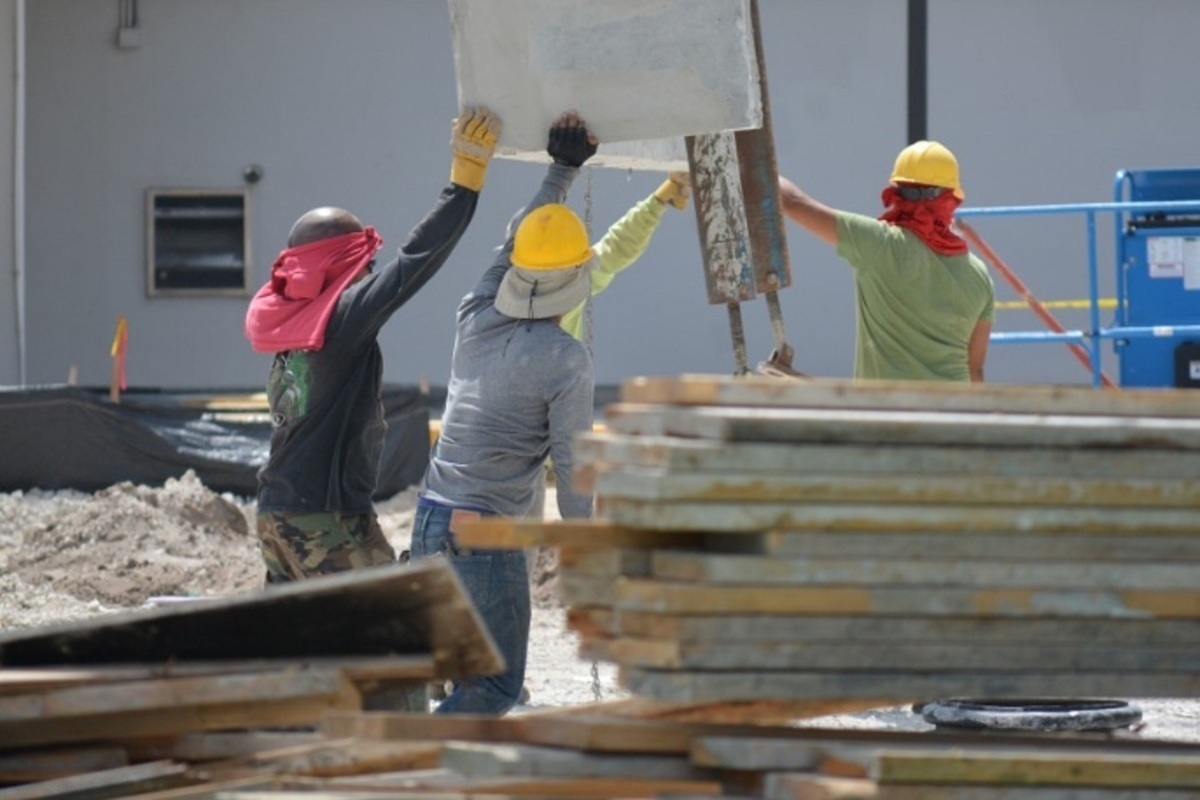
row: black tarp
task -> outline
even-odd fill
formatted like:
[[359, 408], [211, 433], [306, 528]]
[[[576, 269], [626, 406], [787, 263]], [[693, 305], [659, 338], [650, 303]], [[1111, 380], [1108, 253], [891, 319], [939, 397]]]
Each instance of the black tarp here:
[[[122, 395], [120, 404], [110, 402], [106, 391], [66, 387], [58, 388], [0, 390], [0, 491], [74, 489], [91, 493], [122, 481], [155, 486], [192, 469], [208, 488], [252, 498], [256, 491], [256, 473], [267, 457], [271, 423], [264, 407], [247, 396], [240, 406], [235, 395], [224, 395], [219, 403], [204, 401], [205, 395], [132, 390]], [[383, 405], [387, 426], [376, 499], [385, 499], [421, 480], [429, 455], [429, 400], [417, 388], [388, 385], [383, 390]]]

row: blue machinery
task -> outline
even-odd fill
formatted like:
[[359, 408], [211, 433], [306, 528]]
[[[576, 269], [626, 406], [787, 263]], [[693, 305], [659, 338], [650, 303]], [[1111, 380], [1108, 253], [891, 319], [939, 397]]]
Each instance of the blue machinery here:
[[[1093, 386], [1102, 386], [1102, 344], [1110, 339], [1120, 359], [1120, 385], [1127, 387], [1200, 387], [1200, 198], [1200, 169], [1118, 171], [1114, 184], [1114, 202], [1074, 204], [963, 208], [956, 215], [963, 218], [1031, 215], [1082, 214], [1086, 217], [1088, 268], [1089, 330], [1010, 332], [992, 333], [993, 344], [1042, 343], [1074, 343], [1086, 348], [1090, 355]], [[1112, 326], [1101, 325], [1095, 218], [1102, 213], [1114, 214], [1117, 265], [1116, 310]]]

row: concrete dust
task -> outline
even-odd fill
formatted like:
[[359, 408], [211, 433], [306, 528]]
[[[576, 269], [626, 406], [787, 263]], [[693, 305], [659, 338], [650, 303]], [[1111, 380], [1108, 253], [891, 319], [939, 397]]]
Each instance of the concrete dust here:
[[[260, 589], [265, 575], [254, 531], [254, 500], [212, 492], [191, 471], [156, 488], [122, 483], [92, 494], [73, 491], [0, 493], [0, 633], [141, 607], [153, 598], [165, 596], [226, 596]], [[628, 697], [617, 684], [615, 667], [579, 659], [577, 637], [565, 627], [565, 616], [557, 594], [558, 565], [555, 550], [529, 551], [533, 613], [526, 684], [534, 708], [572, 706]], [[1145, 713], [1139, 732], [1120, 734], [1175, 741], [1200, 742], [1200, 702], [1189, 700], [1133, 700]], [[933, 729], [905, 705], [859, 713], [812, 719], [799, 724], [836, 728]], [[398, 553], [409, 546], [416, 501], [415, 487], [376, 505], [382, 529]], [[557, 518], [553, 487], [546, 490], [546, 518]]]

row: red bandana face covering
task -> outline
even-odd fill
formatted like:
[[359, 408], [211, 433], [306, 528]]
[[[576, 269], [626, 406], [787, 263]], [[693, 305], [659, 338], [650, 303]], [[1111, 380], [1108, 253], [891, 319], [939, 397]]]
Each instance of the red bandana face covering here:
[[255, 351], [269, 353], [298, 349], [319, 350], [323, 346], [326, 327], [341, 294], [368, 264], [383, 243], [372, 226], [363, 231], [327, 238], [282, 251], [272, 266], [271, 280], [259, 290], [250, 303], [243, 328]]
[[915, 234], [930, 248], [941, 255], [963, 255], [969, 251], [965, 241], [950, 228], [954, 212], [961, 202], [949, 189], [931, 200], [909, 200], [899, 195], [895, 187], [890, 185], [883, 190], [881, 198], [886, 210], [878, 219], [904, 228]]

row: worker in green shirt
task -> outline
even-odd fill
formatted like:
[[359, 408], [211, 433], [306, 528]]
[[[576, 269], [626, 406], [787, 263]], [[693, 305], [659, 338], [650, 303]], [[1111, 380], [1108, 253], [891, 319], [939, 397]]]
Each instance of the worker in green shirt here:
[[919, 141], [901, 150], [881, 199], [886, 210], [878, 219], [830, 208], [813, 199], [784, 176], [779, 179], [781, 206], [787, 217], [837, 249], [837, 255], [854, 267], [857, 317], [855, 377], [862, 379], [901, 379], [983, 383], [985, 359], [994, 315], [994, 285], [983, 262], [968, 251], [967, 243], [952, 228], [954, 212], [964, 198], [957, 161], [950, 150], [936, 141]]

